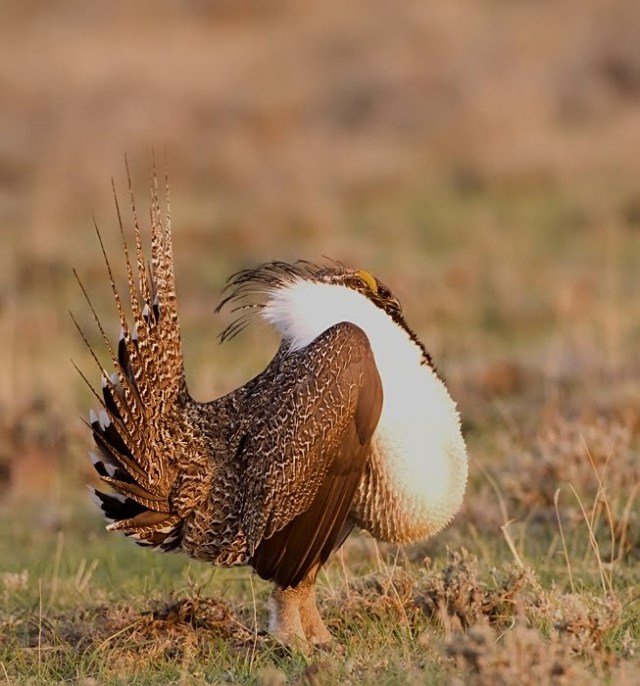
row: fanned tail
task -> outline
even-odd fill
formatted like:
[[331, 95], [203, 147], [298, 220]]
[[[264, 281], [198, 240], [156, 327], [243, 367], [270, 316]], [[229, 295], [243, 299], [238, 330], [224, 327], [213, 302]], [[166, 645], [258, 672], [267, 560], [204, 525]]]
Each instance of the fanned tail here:
[[185, 509], [171, 501], [176, 480], [189, 457], [180, 438], [190, 433], [186, 409], [192, 401], [188, 395], [184, 374], [177, 309], [173, 262], [168, 181], [166, 185], [166, 212], [163, 218], [159, 200], [157, 176], [154, 161], [152, 181], [150, 214], [151, 234], [151, 260], [146, 260], [128, 166], [127, 172], [136, 250], [131, 258], [114, 185], [113, 192], [126, 266], [130, 315], [126, 313], [99, 230], [96, 228], [120, 322], [120, 334], [116, 351], [112, 346], [82, 283], [78, 280], [108, 351], [113, 370], [110, 374], [102, 367], [94, 350], [79, 327], [80, 333], [102, 374], [100, 395], [91, 388], [100, 406], [98, 411], [91, 411], [89, 421], [97, 449], [90, 457], [99, 478], [113, 489], [114, 493], [93, 492], [95, 501], [109, 521], [108, 529], [121, 531], [141, 545], [171, 550], [179, 546]]

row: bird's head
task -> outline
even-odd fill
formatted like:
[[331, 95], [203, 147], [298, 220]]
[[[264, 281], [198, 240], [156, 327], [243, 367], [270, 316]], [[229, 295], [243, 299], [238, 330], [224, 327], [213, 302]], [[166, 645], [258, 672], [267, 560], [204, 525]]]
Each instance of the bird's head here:
[[242, 270], [230, 276], [223, 292], [224, 297], [216, 309], [217, 313], [227, 305], [233, 305], [231, 311], [240, 315], [222, 332], [221, 337], [223, 341], [233, 337], [249, 323], [252, 312], [268, 307], [270, 300], [278, 293], [296, 287], [309, 291], [305, 286], [316, 285], [334, 286], [361, 294], [379, 308], [395, 319], [402, 318], [402, 309], [400, 303], [390, 289], [369, 271], [348, 267], [338, 262], [322, 265], [301, 260], [294, 263], [276, 262], [265, 263], [255, 268]]
[[402, 308], [399, 301], [390, 289], [370, 272], [362, 269], [356, 269], [344, 267], [332, 266], [324, 269], [316, 275], [319, 282], [342, 286], [357, 292], [367, 298], [377, 307], [381, 309], [394, 319], [402, 316]]
[[236, 318], [220, 335], [222, 341], [231, 339], [249, 325], [253, 314], [258, 313], [275, 326], [298, 347], [307, 342], [330, 326], [341, 321], [351, 321], [367, 329], [366, 323], [392, 323], [418, 346], [425, 362], [432, 366], [431, 358], [420, 340], [405, 321], [399, 300], [388, 287], [369, 271], [349, 267], [337, 261], [321, 265], [305, 261], [292, 263], [273, 262], [237, 272], [229, 278], [216, 313], [229, 303]]

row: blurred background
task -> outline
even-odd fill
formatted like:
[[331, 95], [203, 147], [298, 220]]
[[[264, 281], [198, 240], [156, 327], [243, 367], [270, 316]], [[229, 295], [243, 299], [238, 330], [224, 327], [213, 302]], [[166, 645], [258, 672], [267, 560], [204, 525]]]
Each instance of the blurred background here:
[[114, 258], [119, 253], [110, 177], [126, 200], [123, 155], [128, 153], [139, 200], [146, 202], [152, 149], [167, 157], [172, 189], [178, 293], [188, 376], [192, 393], [201, 400], [222, 394], [260, 370], [275, 349], [276, 338], [256, 328], [220, 347], [215, 337], [229, 320], [212, 314], [227, 275], [236, 269], [274, 259], [334, 257], [372, 271], [393, 288], [459, 401], [472, 454], [472, 476], [486, 466], [508, 464], [512, 449], [506, 437], [535, 430], [549, 417], [612, 417], [638, 437], [640, 314], [640, 3], [630, 0], [500, 0], [299, 2], [291, 0], [49, 2], [3, 2], [0, 34], [0, 514], [22, 499], [34, 502], [42, 526], [65, 528], [69, 496], [90, 478], [85, 456], [90, 439], [80, 419], [87, 414], [91, 399], [69, 361], [72, 357], [97, 384], [98, 376], [68, 318], [70, 308], [89, 331], [95, 331], [70, 269], [77, 267], [114, 337], [117, 326], [91, 218], [94, 214]]

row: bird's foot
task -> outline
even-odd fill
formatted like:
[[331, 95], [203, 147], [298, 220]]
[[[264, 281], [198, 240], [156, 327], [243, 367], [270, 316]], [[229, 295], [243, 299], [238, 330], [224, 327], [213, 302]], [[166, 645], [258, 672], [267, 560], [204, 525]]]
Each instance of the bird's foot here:
[[323, 621], [316, 604], [315, 583], [315, 573], [296, 587], [283, 588], [276, 586], [273, 591], [269, 601], [270, 619], [270, 633], [286, 646], [308, 654], [314, 649], [332, 650], [335, 645], [334, 639]]
[[299, 601], [296, 594], [289, 589], [274, 589], [268, 604], [270, 617], [269, 622], [269, 633], [286, 647], [304, 652], [308, 651], [308, 644], [301, 620]]
[[307, 640], [311, 644], [317, 648], [327, 650], [334, 647], [335, 641], [322, 618], [317, 607], [316, 600], [315, 589], [313, 589], [301, 600], [300, 609], [301, 624]]
[[308, 642], [319, 648], [329, 648], [334, 642], [333, 638], [321, 617], [315, 604], [315, 598], [311, 607], [305, 604], [300, 608], [301, 620], [301, 624], [305, 635]]

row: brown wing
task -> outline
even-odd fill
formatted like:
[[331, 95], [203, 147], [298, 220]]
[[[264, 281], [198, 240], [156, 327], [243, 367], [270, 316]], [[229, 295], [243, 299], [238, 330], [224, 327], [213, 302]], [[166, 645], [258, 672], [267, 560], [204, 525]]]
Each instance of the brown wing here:
[[368, 447], [382, 409], [382, 387], [368, 339], [362, 330], [350, 323], [341, 323], [328, 330], [307, 347], [297, 352], [278, 356], [277, 369], [265, 376], [270, 382], [258, 385], [251, 396], [260, 399], [261, 407], [242, 443], [241, 459], [245, 467], [246, 483], [242, 521], [254, 567], [261, 576], [284, 586], [296, 586], [314, 566], [325, 561], [338, 541], [346, 519], [367, 458]]

